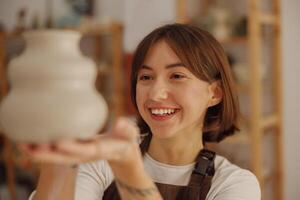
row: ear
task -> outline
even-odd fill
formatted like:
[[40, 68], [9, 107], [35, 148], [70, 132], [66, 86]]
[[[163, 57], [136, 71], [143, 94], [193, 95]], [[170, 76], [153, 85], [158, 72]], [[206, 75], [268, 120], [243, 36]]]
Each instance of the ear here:
[[209, 89], [210, 97], [208, 107], [210, 107], [214, 106], [218, 104], [222, 101], [223, 96], [223, 92], [220, 81], [215, 81], [209, 85]]

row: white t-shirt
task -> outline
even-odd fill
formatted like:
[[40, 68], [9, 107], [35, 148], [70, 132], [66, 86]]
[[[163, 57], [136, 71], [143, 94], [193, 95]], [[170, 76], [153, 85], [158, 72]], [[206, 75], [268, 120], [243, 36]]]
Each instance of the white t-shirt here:
[[[213, 178], [211, 187], [207, 195], [206, 200], [261, 200], [261, 194], [259, 184], [255, 176], [250, 171], [242, 169], [228, 161], [228, 160], [221, 156], [216, 156], [215, 163], [215, 174]], [[113, 175], [111, 169], [106, 161], [100, 161], [92, 163], [82, 164], [79, 169], [77, 177], [75, 200], [101, 200], [105, 189], [110, 185], [113, 180]], [[192, 172], [194, 168], [194, 164], [192, 164], [181, 166], [174, 166], [158, 162], [152, 158], [146, 152], [144, 159], [144, 165], [146, 170], [152, 178], [154, 182], [177, 185], [187, 185]]]
[[[261, 198], [259, 183], [254, 175], [250, 171], [242, 169], [237, 166], [232, 164], [226, 159], [220, 156], [216, 156], [215, 165], [215, 173], [210, 190], [205, 200], [260, 200]], [[98, 162], [81, 165], [78, 173], [75, 199], [96, 200], [101, 200], [105, 189], [110, 185], [113, 179], [113, 175], [106, 161], [100, 161]], [[194, 164], [192, 164], [181, 166], [174, 166], [158, 162], [150, 157], [149, 154], [145, 154], [144, 161], [144, 165], [146, 170], [152, 178], [154, 182], [177, 185], [187, 185], [192, 172], [194, 168]]]

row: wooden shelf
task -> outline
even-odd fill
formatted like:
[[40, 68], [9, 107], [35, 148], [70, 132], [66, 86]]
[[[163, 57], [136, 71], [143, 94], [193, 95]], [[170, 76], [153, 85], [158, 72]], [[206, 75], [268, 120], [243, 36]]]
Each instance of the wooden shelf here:
[[229, 39], [219, 40], [219, 42], [224, 45], [240, 44], [245, 44], [249, 41], [248, 40], [247, 36], [234, 36], [236, 37], [227, 38]]
[[268, 13], [269, 14], [264, 13], [260, 13], [259, 16], [259, 20], [261, 24], [266, 25], [275, 25], [279, 23], [278, 21], [279, 21], [277, 17], [275, 15]]
[[112, 102], [108, 102], [110, 105], [112, 116], [114, 118], [123, 115], [124, 111], [123, 106], [124, 108], [123, 84], [123, 68], [122, 64], [123, 56], [123, 47], [122, 49], [123, 41], [122, 43], [123, 35], [123, 27], [121, 23], [117, 22], [113, 22], [108, 24], [93, 24], [84, 26], [77, 29], [85, 36], [96, 36], [94, 37], [103, 36], [107, 36], [111, 37], [111, 51], [112, 49], [111, 56], [112, 54], [111, 62], [108, 66], [100, 68], [98, 65], [98, 74], [104, 76], [110, 76], [113, 81], [112, 95], [114, 97]]
[[275, 178], [273, 177], [276, 177], [275, 173], [267, 170], [266, 170], [263, 172], [262, 185], [266, 185], [267, 184], [272, 180]]
[[250, 86], [245, 84], [237, 84], [237, 88], [238, 92], [243, 93], [249, 93], [250, 91]]
[[[236, 134], [225, 139], [223, 143], [241, 143], [245, 144], [250, 142], [250, 136], [248, 132], [245, 132], [241, 133], [236, 133]], [[278, 121], [278, 117], [274, 115], [273, 115], [263, 118], [261, 123], [262, 125], [262, 129], [267, 129], [272, 128], [276, 126], [277, 126]], [[263, 133], [267, 133], [265, 130]]]
[[279, 121], [279, 119], [278, 115], [274, 114], [270, 115], [266, 117], [265, 117], [262, 119], [261, 128], [265, 130], [271, 128], [272, 128], [278, 125]]
[[75, 29], [76, 30], [80, 31], [82, 34], [93, 35], [110, 35], [123, 29], [123, 27], [121, 23], [117, 22], [111, 22], [113, 23], [105, 24], [98, 24], [86, 25], [86, 26]]
[[239, 143], [244, 144], [249, 143], [249, 135], [246, 133], [236, 133], [236, 134], [225, 139], [223, 143]]

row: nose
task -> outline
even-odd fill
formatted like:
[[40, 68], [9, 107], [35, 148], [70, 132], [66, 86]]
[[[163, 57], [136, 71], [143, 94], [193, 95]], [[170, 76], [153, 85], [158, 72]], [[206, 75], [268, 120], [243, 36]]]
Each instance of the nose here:
[[156, 80], [153, 84], [151, 88], [150, 87], [149, 98], [152, 100], [157, 101], [167, 99], [169, 94], [168, 87], [166, 83], [163, 82], [165, 81], [160, 80]]

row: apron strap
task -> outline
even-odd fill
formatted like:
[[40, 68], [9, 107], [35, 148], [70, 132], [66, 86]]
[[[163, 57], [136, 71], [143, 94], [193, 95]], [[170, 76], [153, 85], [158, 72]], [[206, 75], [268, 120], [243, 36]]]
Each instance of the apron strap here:
[[196, 162], [195, 167], [191, 175], [191, 177], [188, 186], [192, 187], [193, 188], [198, 188], [200, 197], [200, 199], [205, 199], [210, 189], [213, 177], [215, 172], [214, 165], [215, 156], [216, 156], [215, 152], [206, 149], [202, 149], [199, 153], [196, 159]]

